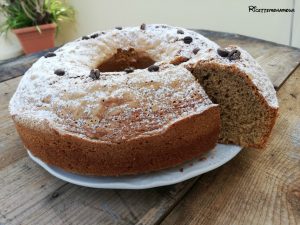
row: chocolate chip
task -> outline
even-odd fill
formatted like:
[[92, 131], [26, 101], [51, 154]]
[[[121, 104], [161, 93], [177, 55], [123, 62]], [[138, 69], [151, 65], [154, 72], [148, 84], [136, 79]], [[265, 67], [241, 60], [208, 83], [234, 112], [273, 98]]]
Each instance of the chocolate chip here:
[[93, 39], [94, 39], [98, 37], [100, 35], [97, 33], [94, 34], [89, 37]]
[[115, 27], [115, 29], [120, 30], [122, 30], [122, 27]]
[[167, 28], [167, 26], [166, 25], [162, 25], [162, 28]]
[[97, 69], [92, 69], [90, 72], [89, 78], [90, 77], [94, 80], [95, 80], [99, 79], [100, 75], [100, 71]]
[[56, 69], [54, 72], [56, 75], [61, 76], [65, 75], [65, 71], [61, 69]]
[[141, 24], [140, 28], [141, 30], [145, 30], [146, 28], [146, 24], [144, 23], [142, 24]]
[[184, 34], [184, 31], [179, 29], [178, 31], [177, 29], [177, 33], [180, 34]]
[[134, 72], [134, 68], [132, 67], [128, 67], [130, 68], [126, 68], [124, 71], [127, 73], [131, 73]]
[[198, 48], [194, 48], [193, 51], [193, 53], [196, 55], [200, 50], [200, 48], [196, 47]]
[[229, 51], [223, 48], [219, 48], [218, 47], [217, 52], [221, 57], [227, 57], [229, 55]]
[[53, 52], [49, 52], [43, 57], [47, 58], [56, 56], [57, 55]]
[[187, 36], [183, 38], [183, 42], [186, 44], [190, 44], [193, 40], [193, 38], [189, 36]]
[[232, 50], [228, 55], [228, 59], [231, 60], [236, 60], [240, 58], [241, 52], [238, 50]]
[[88, 36], [84, 36], [83, 35], [82, 40], [88, 40], [90, 38]]
[[148, 71], [151, 72], [155, 72], [159, 71], [159, 66], [155, 65], [152, 65], [148, 67]]

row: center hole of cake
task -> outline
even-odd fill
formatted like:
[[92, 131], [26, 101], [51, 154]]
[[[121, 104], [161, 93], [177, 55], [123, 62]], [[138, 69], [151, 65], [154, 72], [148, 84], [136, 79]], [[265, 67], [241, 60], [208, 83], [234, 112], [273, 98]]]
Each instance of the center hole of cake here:
[[123, 71], [129, 68], [136, 69], [144, 69], [154, 64], [155, 62], [146, 52], [138, 51], [132, 48], [128, 49], [117, 49], [117, 53], [116, 53], [110, 58], [100, 64], [97, 68], [98, 69], [102, 72], [114, 72]]

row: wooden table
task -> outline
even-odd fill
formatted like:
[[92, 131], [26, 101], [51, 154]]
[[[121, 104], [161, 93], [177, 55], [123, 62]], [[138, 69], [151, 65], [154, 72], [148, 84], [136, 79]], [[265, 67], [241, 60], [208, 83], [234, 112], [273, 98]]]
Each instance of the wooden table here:
[[0, 144], [0, 224], [96, 224], [161, 224], [165, 225], [184, 224], [228, 224], [300, 224], [300, 67], [298, 68], [300, 57], [300, 49], [293, 48], [239, 35], [201, 30], [198, 31], [223, 46], [235, 43], [249, 51], [259, 62], [269, 74], [274, 85], [278, 91], [280, 114], [267, 146], [264, 150], [245, 149], [235, 158], [220, 168], [198, 177], [175, 185], [145, 190], [111, 190], [86, 188], [64, 182], [52, 176], [28, 158], [27, 154], [15, 130], [7, 109], [8, 103], [18, 84], [23, 73], [42, 53], [11, 60], [0, 65]]

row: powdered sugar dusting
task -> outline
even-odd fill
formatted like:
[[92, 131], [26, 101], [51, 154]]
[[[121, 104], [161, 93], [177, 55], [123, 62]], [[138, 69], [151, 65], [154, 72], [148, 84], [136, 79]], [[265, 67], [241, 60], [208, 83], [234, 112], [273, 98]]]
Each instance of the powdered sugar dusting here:
[[[193, 76], [185, 67], [190, 64], [203, 60], [215, 60], [224, 65], [235, 65], [241, 70], [248, 74], [272, 108], [278, 106], [274, 89], [266, 75], [259, 65], [250, 57], [248, 53], [242, 50], [241, 60], [230, 61], [221, 57], [217, 53], [218, 45], [199, 34], [180, 28], [153, 24], [155, 25], [146, 25], [146, 29], [142, 30], [138, 27], [131, 27], [120, 30], [115, 29], [98, 33], [98, 37], [86, 40], [78, 39], [63, 46], [55, 52], [56, 56], [47, 58], [42, 57], [28, 70], [22, 79], [17, 90], [10, 103], [10, 111], [15, 118], [32, 127], [39, 127], [46, 123], [61, 132], [71, 132], [81, 137], [104, 141], [117, 142], [144, 135], [160, 132], [179, 120], [194, 114], [199, 114], [210, 107], [214, 106]], [[146, 69], [138, 69], [129, 74], [122, 72], [111, 72], [101, 73], [100, 80], [92, 80], [89, 76], [90, 70], [115, 54], [118, 48], [126, 49], [133, 48], [137, 51], [144, 51], [160, 65], [160, 72], [150, 72]], [[178, 56], [185, 57], [188, 61], [177, 66], [169, 64]], [[58, 76], [53, 72], [59, 68], [65, 71], [65, 76]], [[187, 36], [192, 37], [193, 41], [189, 44], [184, 43], [183, 38]], [[200, 48], [196, 55], [192, 52], [195, 48]], [[183, 34], [177, 34], [178, 29], [183, 30]]]
[[146, 70], [137, 70], [133, 73], [127, 74], [124, 72], [116, 73], [106, 73], [100, 76], [99, 80], [72, 78], [55, 80], [50, 79], [37, 82], [37, 78], [33, 79], [27, 75], [22, 81], [17, 92], [11, 101], [11, 113], [27, 119], [28, 122], [38, 120], [42, 121], [46, 119], [51, 122], [52, 127], [75, 133], [84, 137], [106, 141], [118, 142], [129, 139], [141, 134], [145, 135], [164, 130], [171, 124], [183, 118], [200, 113], [214, 105], [206, 96], [204, 91], [196, 81], [190, 72], [183, 67], [176, 67], [171, 65], [165, 66], [161, 65], [161, 72], [150, 72]]

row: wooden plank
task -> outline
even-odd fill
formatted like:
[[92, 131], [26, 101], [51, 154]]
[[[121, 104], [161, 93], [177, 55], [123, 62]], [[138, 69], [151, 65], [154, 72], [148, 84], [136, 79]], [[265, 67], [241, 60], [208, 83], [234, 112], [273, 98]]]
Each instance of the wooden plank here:
[[180, 202], [167, 218], [163, 221], [163, 225], [183, 224], [183, 220], [185, 225], [195, 224], [199, 225], [224, 224], [300, 224], [300, 116], [300, 91], [299, 87], [300, 75], [300, 68], [298, 68], [278, 92], [280, 108], [280, 115], [274, 129], [267, 147], [261, 151], [257, 150], [245, 149], [235, 158], [230, 162], [219, 169], [206, 174], [201, 177], [186, 196], [184, 200]]
[[15, 77], [22, 76], [31, 66], [35, 61], [44, 55], [49, 51], [53, 51], [57, 49], [58, 48], [53, 48], [51, 49], [50, 49], [31, 54], [30, 55], [22, 56], [2, 62], [0, 65], [0, 82], [2, 82], [10, 79]]
[[[16, 88], [19, 78], [0, 83], [0, 117], [1, 121], [0, 126], [0, 148], [0, 220], [0, 224], [20, 224], [21, 220], [23, 224], [41, 224], [40, 220], [45, 224], [79, 224], [92, 223], [119, 224], [156, 224], [166, 216], [170, 211], [182, 198], [193, 185], [197, 178], [175, 185], [147, 190], [136, 191], [114, 190], [100, 190], [81, 187], [63, 182], [49, 175], [30, 160], [28, 158], [16, 133], [8, 114], [7, 108], [10, 97]], [[46, 188], [40, 191], [39, 187]]]
[[27, 157], [25, 157], [0, 171], [0, 179], [1, 185], [0, 190], [0, 224], [101, 224], [153, 224], [163, 215], [169, 210], [172, 209], [174, 204], [182, 197], [195, 181], [195, 179], [172, 186], [138, 191], [128, 190], [121, 190], [92, 189], [66, 183], [50, 175]]
[[14, 162], [23, 157], [26, 156], [26, 152], [21, 149], [23, 149], [23, 145], [14, 127], [14, 125], [8, 111], [8, 103], [14, 92], [18, 84], [21, 77], [14, 79], [4, 82], [0, 83], [0, 122], [1, 120], [0, 127], [0, 169], [5, 167], [11, 163]]

